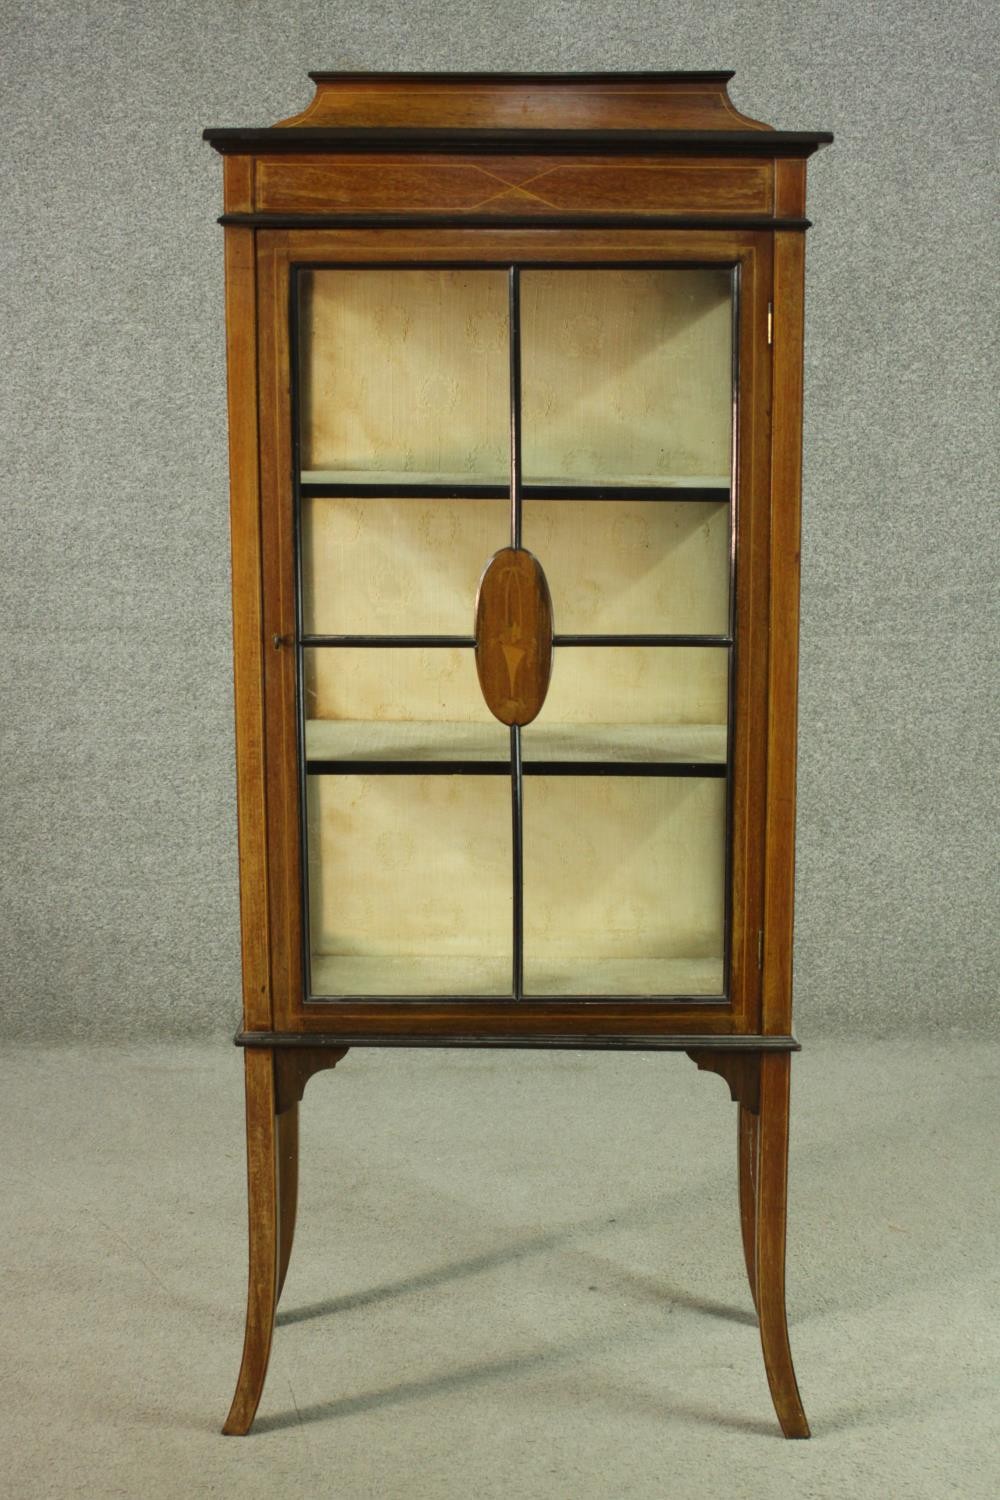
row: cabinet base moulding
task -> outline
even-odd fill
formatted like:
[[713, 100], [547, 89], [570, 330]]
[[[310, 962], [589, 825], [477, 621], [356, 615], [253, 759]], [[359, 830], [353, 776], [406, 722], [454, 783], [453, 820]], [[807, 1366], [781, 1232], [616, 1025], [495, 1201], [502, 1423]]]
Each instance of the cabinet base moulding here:
[[422, 1032], [370, 1033], [242, 1031], [234, 1036], [235, 1045], [242, 1048], [296, 1049], [378, 1047], [537, 1049], [665, 1051], [707, 1053], [789, 1053], [801, 1051], [800, 1044], [793, 1035], [667, 1034], [634, 1035], [549, 1033], [536, 1035], [479, 1035], [472, 1033], [436, 1036]]

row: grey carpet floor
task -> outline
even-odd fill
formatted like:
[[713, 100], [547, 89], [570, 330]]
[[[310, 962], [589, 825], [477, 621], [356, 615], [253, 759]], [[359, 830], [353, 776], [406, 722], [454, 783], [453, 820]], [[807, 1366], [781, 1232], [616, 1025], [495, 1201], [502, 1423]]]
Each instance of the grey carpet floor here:
[[245, 1264], [242, 1086], [238, 1055], [225, 1044], [105, 1050], [10, 1048], [0, 1064], [3, 1326], [0, 1362], [0, 1491], [16, 1500], [44, 1497], [404, 1497], [408, 1500], [587, 1500], [607, 1497], [972, 1499], [1000, 1494], [997, 1082], [1000, 1046], [909, 1041], [860, 1045], [816, 1041], [794, 1062], [789, 1301], [793, 1346], [813, 1441], [783, 1442], [772, 1416], [741, 1259], [735, 1199], [735, 1110], [722, 1083], [680, 1057], [357, 1052], [310, 1084], [304, 1103], [300, 1226], [257, 1429], [247, 1440], [219, 1437], [241, 1349]]

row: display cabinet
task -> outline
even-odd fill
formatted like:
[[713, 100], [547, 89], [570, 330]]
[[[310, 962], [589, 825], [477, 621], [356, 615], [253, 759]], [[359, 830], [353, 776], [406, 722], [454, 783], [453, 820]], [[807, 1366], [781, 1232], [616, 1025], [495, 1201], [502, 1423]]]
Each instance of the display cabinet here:
[[791, 987], [805, 160], [829, 135], [772, 130], [739, 114], [727, 96], [728, 73], [613, 75], [318, 75], [307, 111], [273, 128], [205, 132], [224, 158], [238, 784], [250, 1227], [250, 1281], [244, 1358], [226, 1432], [246, 1433], [260, 1398], [296, 1214], [299, 1101], [308, 1078], [358, 1046], [625, 1048], [683, 1052], [724, 1078], [738, 1107], [739, 1210], [746, 1263], [774, 1405], [786, 1436], [809, 1434], [789, 1354], [784, 1293]]

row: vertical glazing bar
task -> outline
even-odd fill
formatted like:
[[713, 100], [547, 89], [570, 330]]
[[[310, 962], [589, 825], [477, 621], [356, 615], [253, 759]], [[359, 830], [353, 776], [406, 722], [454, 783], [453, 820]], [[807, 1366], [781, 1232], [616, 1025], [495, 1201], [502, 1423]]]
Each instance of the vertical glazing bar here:
[[510, 727], [512, 799], [513, 902], [513, 963], [512, 986], [514, 1000], [520, 1000], [523, 996], [523, 868], [522, 863], [523, 841], [523, 780], [521, 750], [521, 728], [515, 725]]
[[[509, 268], [510, 432], [510, 546], [520, 549], [522, 532], [521, 457], [521, 355], [520, 332], [520, 270], [515, 264]], [[520, 1000], [523, 995], [523, 782], [520, 726], [510, 727], [510, 742], [512, 805], [512, 875], [513, 879], [512, 930], [513, 947], [512, 988], [514, 1000]]]
[[510, 459], [511, 548], [520, 548], [522, 531], [521, 516], [522, 509], [521, 440], [521, 358], [520, 335], [520, 272], [518, 266], [511, 266], [509, 272], [509, 339], [510, 361]]

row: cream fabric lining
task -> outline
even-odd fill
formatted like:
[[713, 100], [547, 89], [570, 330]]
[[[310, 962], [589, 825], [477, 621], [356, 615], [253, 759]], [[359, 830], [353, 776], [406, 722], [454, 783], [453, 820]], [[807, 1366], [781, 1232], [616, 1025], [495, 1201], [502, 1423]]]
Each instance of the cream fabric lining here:
[[[303, 503], [303, 580], [305, 629], [312, 634], [471, 634], [478, 581], [491, 555], [508, 543], [508, 501], [464, 498], [453, 500], [317, 498]], [[523, 544], [538, 557], [548, 581], [558, 633], [725, 633], [728, 625], [729, 506], [718, 501], [535, 501], [523, 503]]]
[[[602, 975], [619, 974], [627, 993], [652, 980], [656, 964], [679, 959], [719, 964], [723, 950], [724, 779], [528, 777], [524, 784], [524, 952], [528, 987], [569, 985], [568, 992], [603, 992]], [[497, 955], [509, 955], [512, 914], [510, 796], [506, 777], [353, 776], [308, 777], [311, 937], [314, 954], [369, 960], [373, 976], [384, 957], [494, 964]], [[374, 978], [373, 992], [392, 992]]]
[[[644, 478], [729, 474], [731, 466], [732, 388], [731, 303], [729, 273], [710, 269], [527, 270], [521, 274], [522, 450], [524, 477]], [[358, 471], [493, 478], [507, 474], [509, 405], [507, 277], [505, 271], [428, 269], [322, 270], [303, 274], [300, 328], [303, 469], [315, 471]]]
[[[633, 723], [640, 717], [648, 724], [724, 724], [727, 711], [727, 651], [712, 647], [556, 647], [548, 697], [537, 724], [592, 724], [606, 726]], [[460, 722], [486, 725], [495, 723], [482, 697], [471, 647], [316, 648], [305, 651], [305, 682], [307, 718], [318, 720]]]
[[[377, 957], [314, 955], [312, 965], [312, 992], [317, 996], [414, 995], [492, 996], [505, 997], [511, 993], [512, 971], [510, 954], [493, 954], [477, 958], [456, 958], [438, 954], [433, 956]], [[582, 994], [687, 995], [721, 995], [723, 988], [722, 958], [701, 960], [663, 959], [529, 961], [525, 977], [529, 993], [548, 998]]]
[[[306, 728], [306, 752], [308, 760], [503, 760], [509, 755], [509, 732], [496, 719], [483, 725], [449, 721], [428, 722], [307, 720]], [[522, 731], [522, 751], [524, 760], [659, 762], [688, 761], [724, 763], [726, 755], [726, 724], [602, 725], [553, 723], [544, 715]]]

